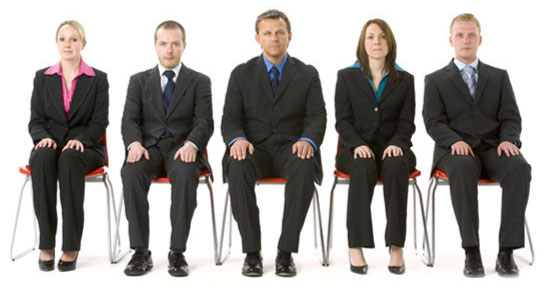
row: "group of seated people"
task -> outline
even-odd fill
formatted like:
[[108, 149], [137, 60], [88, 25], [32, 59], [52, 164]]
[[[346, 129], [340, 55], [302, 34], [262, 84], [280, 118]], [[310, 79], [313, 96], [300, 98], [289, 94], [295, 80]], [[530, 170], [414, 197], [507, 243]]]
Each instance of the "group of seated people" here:
[[[282, 11], [270, 10], [259, 15], [255, 23], [256, 39], [263, 53], [232, 70], [227, 89], [220, 129], [226, 146], [223, 162], [223, 181], [228, 183], [233, 215], [238, 224], [245, 258], [241, 274], [260, 277], [263, 273], [259, 211], [256, 203], [255, 184], [262, 177], [286, 178], [284, 211], [275, 269], [277, 276], [290, 277], [297, 273], [292, 254], [298, 252], [300, 234], [314, 193], [314, 183], [321, 183], [323, 175], [320, 150], [326, 127], [326, 110], [317, 69], [287, 54], [287, 49], [292, 37], [290, 21]], [[427, 132], [435, 142], [433, 168], [443, 170], [449, 177], [452, 202], [466, 256], [464, 276], [481, 277], [485, 275], [480, 252], [477, 183], [479, 178], [486, 176], [500, 183], [503, 189], [501, 222], [496, 270], [502, 276], [517, 276], [519, 271], [513, 257], [513, 250], [524, 247], [524, 221], [532, 169], [520, 152], [521, 118], [507, 72], [481, 62], [476, 55], [481, 42], [480, 24], [472, 14], [461, 14], [452, 20], [449, 39], [456, 55], [448, 65], [426, 76], [423, 115]], [[122, 135], [127, 154], [121, 173], [132, 257], [124, 271], [127, 276], [141, 276], [154, 267], [149, 242], [149, 206], [147, 197], [153, 178], [167, 176], [172, 186], [170, 217], [172, 226], [168, 271], [173, 276], [188, 276], [189, 270], [184, 254], [196, 203], [196, 192], [201, 171], [212, 170], [204, 152], [214, 129], [210, 79], [180, 62], [186, 45], [185, 29], [176, 21], [164, 21], [155, 30], [155, 46], [159, 64], [130, 78], [122, 120]], [[406, 234], [408, 175], [417, 166], [411, 140], [415, 127], [415, 77], [396, 64], [396, 41], [388, 24], [379, 18], [366, 22], [359, 37], [355, 63], [339, 71], [335, 94], [336, 129], [340, 136], [336, 168], [350, 175], [348, 195], [347, 225], [350, 271], [365, 275], [369, 268], [361, 248], [375, 248], [370, 207], [377, 179], [383, 180], [387, 222], [385, 236], [390, 258], [388, 269], [395, 274], [405, 273], [403, 250]], [[103, 138], [108, 122], [108, 81], [105, 73], [89, 66], [82, 60], [81, 53], [86, 44], [84, 29], [77, 21], [65, 21], [57, 28], [56, 39], [61, 61], [36, 73], [31, 102], [30, 134], [35, 145], [30, 157], [34, 206], [39, 225], [39, 268], [44, 271], [54, 270], [55, 253], [57, 178], [62, 209], [62, 252], [57, 267], [59, 271], [75, 270], [80, 248], [84, 221], [83, 211], [85, 174], [106, 164], [106, 151]]]

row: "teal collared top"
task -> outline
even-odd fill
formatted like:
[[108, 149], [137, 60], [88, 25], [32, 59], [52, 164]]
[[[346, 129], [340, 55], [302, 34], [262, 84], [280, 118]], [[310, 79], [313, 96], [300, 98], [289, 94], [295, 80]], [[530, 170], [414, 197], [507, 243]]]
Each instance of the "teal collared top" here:
[[[378, 88], [376, 91], [371, 77], [372, 76], [369, 76], [368, 81], [375, 95], [375, 97], [377, 101], [379, 100], [387, 82], [389, 77], [389, 73], [387, 73], [381, 80], [379, 84]], [[356, 63], [349, 67], [351, 68], [355, 68], [359, 69], [363, 71], [363, 67], [358, 63], [360, 62], [356, 62]], [[396, 64], [395, 67], [397, 71], [401, 72], [405, 71]]]

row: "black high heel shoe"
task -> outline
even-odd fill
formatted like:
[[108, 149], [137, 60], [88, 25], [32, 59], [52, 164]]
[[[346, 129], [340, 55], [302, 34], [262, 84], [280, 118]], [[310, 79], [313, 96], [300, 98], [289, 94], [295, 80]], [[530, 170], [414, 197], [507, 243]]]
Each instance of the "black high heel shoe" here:
[[59, 259], [58, 265], [58, 269], [60, 272], [64, 272], [76, 270], [77, 260], [79, 256], [79, 251], [74, 260], [70, 262], [64, 261], [61, 259]]
[[[390, 272], [397, 275], [401, 275], [406, 271], [405, 264], [404, 264], [400, 266], [388, 266], [388, 268], [389, 272]], [[392, 248], [390, 246], [389, 252], [391, 256], [392, 251], [391, 250]]]
[[351, 272], [358, 274], [363, 275], [367, 274], [368, 270], [368, 264], [366, 264], [362, 266], [354, 266], [350, 261], [350, 250], [349, 252], [349, 258], [350, 268]]
[[[39, 263], [39, 269], [42, 271], [46, 272], [54, 270], [54, 258], [50, 260], [42, 261], [39, 257], [38, 265]], [[54, 256], [54, 250], [53, 252], [53, 258]]]

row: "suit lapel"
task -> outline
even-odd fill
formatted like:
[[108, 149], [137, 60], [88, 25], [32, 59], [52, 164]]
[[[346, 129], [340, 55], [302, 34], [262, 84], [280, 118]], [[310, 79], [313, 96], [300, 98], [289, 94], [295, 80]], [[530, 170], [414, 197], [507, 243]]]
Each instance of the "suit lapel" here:
[[487, 65], [479, 61], [478, 68], [478, 76], [477, 87], [475, 93], [475, 104], [477, 103], [482, 95], [487, 82], [489, 77], [489, 73], [487, 67]]
[[368, 79], [369, 81], [369, 75], [363, 69], [359, 69], [356, 74], [353, 75], [354, 79], [355, 77], [356, 82], [365, 93], [366, 91], [366, 97], [372, 102], [376, 104], [377, 102], [375, 95], [374, 90], [370, 85]]
[[400, 83], [400, 79], [393, 80], [393, 78], [392, 77], [388, 77], [388, 79], [383, 90], [379, 99], [378, 103], [382, 103], [384, 99], [386, 99], [390, 94]]
[[183, 65], [176, 79], [176, 85], [173, 98], [169, 107], [166, 117], [167, 119], [171, 115], [175, 108], [179, 103], [191, 82], [193, 77], [190, 70]]
[[152, 101], [163, 120], [166, 116], [164, 109], [162, 99], [161, 80], [160, 78], [158, 66], [157, 66], [150, 71], [146, 83], [146, 88], [148, 88], [148, 92], [145, 94], [149, 94]]
[[460, 71], [453, 61], [451, 61], [451, 63], [444, 69], [446, 70], [449, 77], [455, 85], [455, 86], [458, 90], [466, 99], [468, 101], [473, 104], [473, 98], [470, 94], [466, 84], [465, 83], [462, 78], [461, 75]]
[[51, 96], [53, 103], [58, 110], [59, 114], [61, 114], [66, 120], [66, 114], [65, 114], [63, 94], [62, 81], [61, 76], [57, 74], [47, 76], [47, 87]]
[[295, 61], [288, 56], [288, 58], [282, 72], [282, 77], [279, 84], [273, 103], [277, 102], [279, 100], [283, 93], [286, 89], [289, 83], [293, 77], [297, 69], [295, 65]]
[[68, 118], [71, 120], [83, 102], [86, 98], [88, 94], [89, 90], [95, 79], [96, 78], [81, 74], [77, 80], [76, 85], [70, 106], [68, 114]]
[[275, 98], [272, 94], [272, 89], [268, 74], [266, 70], [266, 66], [263, 60], [263, 55], [260, 55], [257, 59], [255, 64], [256, 64], [255, 70], [257, 78], [258, 78], [266, 94], [270, 99], [271, 101]]

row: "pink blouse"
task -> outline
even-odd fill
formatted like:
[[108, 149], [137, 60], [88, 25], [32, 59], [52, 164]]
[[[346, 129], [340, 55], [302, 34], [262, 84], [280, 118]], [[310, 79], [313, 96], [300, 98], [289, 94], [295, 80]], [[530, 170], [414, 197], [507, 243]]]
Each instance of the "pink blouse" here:
[[75, 89], [78, 77], [84, 74], [88, 76], [95, 76], [93, 69], [89, 66], [81, 58], [80, 63], [79, 70], [77, 74], [72, 81], [70, 91], [68, 91], [66, 86], [65, 81], [62, 75], [62, 66], [60, 61], [56, 64], [52, 66], [47, 70], [46, 70], [44, 74], [49, 75], [57, 74], [61, 76], [63, 92], [64, 107], [66, 114], [69, 110], [70, 106]]

